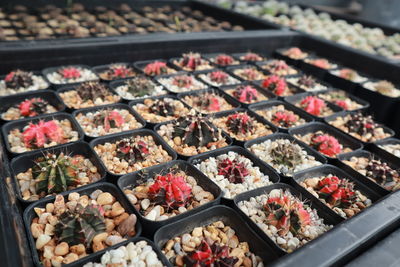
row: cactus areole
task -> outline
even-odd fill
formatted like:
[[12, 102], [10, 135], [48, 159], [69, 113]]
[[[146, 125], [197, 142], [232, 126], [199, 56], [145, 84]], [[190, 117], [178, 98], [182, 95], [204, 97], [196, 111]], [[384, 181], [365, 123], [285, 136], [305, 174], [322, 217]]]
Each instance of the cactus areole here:
[[31, 148], [41, 148], [50, 142], [63, 143], [64, 139], [63, 135], [64, 135], [62, 128], [53, 120], [47, 121], [40, 120], [38, 123], [34, 124], [35, 123], [30, 123], [27, 128], [23, 132], [23, 140], [26, 147]]
[[350, 207], [356, 197], [356, 194], [354, 190], [354, 183], [350, 182], [346, 179], [341, 179], [335, 176], [327, 177], [320, 180], [317, 185], [316, 192], [318, 193], [319, 197], [325, 199], [325, 201], [333, 207], [346, 208]]
[[184, 177], [175, 174], [171, 172], [165, 175], [157, 175], [153, 184], [149, 187], [148, 194], [149, 198], [154, 202], [161, 205], [169, 210], [174, 209], [181, 207], [185, 207], [190, 201], [192, 197], [192, 189], [190, 185], [185, 181]]
[[245, 167], [244, 163], [240, 162], [237, 161], [239, 160], [231, 160], [227, 158], [218, 163], [218, 175], [222, 175], [225, 178], [229, 180], [229, 182], [237, 184], [239, 183], [243, 183], [245, 181], [245, 177], [249, 175], [250, 171]]
[[33, 85], [34, 82], [32, 78], [33, 74], [31, 72], [27, 72], [20, 70], [16, 70], [9, 73], [8, 73], [4, 79], [5, 84], [7, 88], [19, 89], [20, 88], [27, 88]]
[[243, 85], [245, 86], [240, 86], [236, 87], [235, 91], [233, 92], [233, 96], [241, 102], [245, 103], [248, 102], [256, 101], [258, 98], [258, 91], [253, 87], [249, 85]]

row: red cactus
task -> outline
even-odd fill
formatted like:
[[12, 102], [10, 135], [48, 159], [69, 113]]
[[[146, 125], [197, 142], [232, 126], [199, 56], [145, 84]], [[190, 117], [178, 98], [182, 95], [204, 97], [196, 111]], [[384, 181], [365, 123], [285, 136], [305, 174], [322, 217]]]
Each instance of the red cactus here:
[[326, 59], [320, 58], [322, 59], [315, 59], [310, 61], [311, 64], [317, 67], [325, 69], [329, 69], [330, 68], [330, 64], [328, 60]]
[[312, 135], [311, 140], [311, 144], [309, 144], [323, 154], [332, 157], [336, 156], [336, 155], [341, 153], [342, 149], [341, 145], [336, 138], [332, 136], [327, 134], [322, 134], [316, 133]]
[[31, 148], [43, 148], [46, 143], [50, 142], [63, 143], [63, 131], [61, 127], [53, 120], [49, 121], [44, 121], [40, 120], [37, 124], [30, 123], [28, 127], [23, 132], [23, 140], [26, 147]]
[[325, 101], [317, 97], [313, 96], [307, 96], [307, 97], [303, 99], [300, 103], [300, 106], [307, 112], [313, 115], [317, 116], [321, 115], [323, 108], [327, 107]]
[[270, 67], [272, 68], [270, 69], [272, 73], [278, 72], [284, 70], [288, 70], [289, 68], [289, 67], [285, 61], [281, 60], [274, 60], [273, 62], [272, 60]]
[[227, 158], [218, 163], [218, 175], [222, 175], [232, 183], [243, 183], [246, 176], [250, 174], [249, 170], [245, 167], [244, 163], [239, 162], [235, 159], [233, 161]]
[[205, 94], [203, 97], [205, 98], [200, 98], [198, 104], [201, 108], [209, 111], [216, 112], [220, 111], [221, 107], [220, 99], [216, 96], [213, 94]]
[[344, 68], [339, 71], [339, 77], [344, 78], [342, 79], [352, 80], [350, 81], [354, 80], [357, 75], [357, 72], [351, 69], [345, 68]]
[[47, 101], [42, 100], [44, 99], [38, 98], [30, 98], [32, 99], [27, 99], [19, 104], [18, 107], [20, 111], [21, 116], [27, 117], [31, 117], [39, 115], [45, 113], [46, 109], [46, 105], [48, 105]]
[[13, 79], [15, 75], [15, 71], [12, 71], [6, 75], [4, 79], [5, 82], [9, 82]]
[[254, 122], [252, 118], [246, 113], [236, 113], [228, 116], [227, 119], [226, 124], [230, 131], [236, 134], [240, 133], [244, 134], [249, 133], [247, 132], [253, 133], [255, 129], [254, 126]]
[[304, 53], [300, 48], [296, 47], [293, 47], [285, 51], [285, 55], [286, 55], [292, 58], [299, 59], [297, 58], [302, 58]]
[[117, 147], [116, 152], [117, 157], [126, 161], [130, 164], [134, 164], [136, 163], [144, 160], [146, 156], [150, 154], [147, 143], [143, 141], [138, 141], [136, 144], [135, 141], [131, 139], [123, 139], [117, 143]]
[[62, 68], [60, 71], [60, 73], [64, 79], [76, 79], [81, 77], [81, 72], [78, 68], [74, 67], [71, 66], [71, 67]]
[[145, 66], [144, 70], [143, 70], [146, 75], [153, 76], [161, 75], [169, 73], [168, 72], [168, 67], [166, 63], [164, 62], [159, 61], [155, 61], [155, 62], [150, 63]]
[[286, 94], [287, 94], [288, 88], [288, 87], [285, 80], [276, 75], [272, 75], [263, 81], [262, 86], [262, 87], [267, 89], [271, 91], [278, 96], [282, 96]]
[[250, 67], [242, 69], [240, 75], [244, 77], [245, 79], [250, 80], [256, 80], [258, 76], [258, 72], [255, 68]]
[[241, 58], [245, 61], [262, 61], [263, 59], [262, 57], [255, 53], [248, 52], [248, 53]]
[[250, 85], [242, 85], [244, 86], [240, 86], [236, 87], [234, 93], [233, 91], [233, 96], [241, 102], [245, 103], [249, 103], [258, 99], [258, 92], [255, 88]]
[[327, 203], [334, 207], [338, 207], [345, 208], [350, 207], [356, 196], [354, 189], [354, 184], [350, 182], [346, 179], [341, 179], [335, 176], [325, 177], [319, 181], [316, 189], [318, 194], [321, 198], [325, 199]]
[[198, 53], [194, 53], [190, 52], [182, 55], [182, 59], [180, 62], [180, 66], [184, 68], [187, 68], [191, 70], [196, 70], [198, 66], [202, 65], [203, 61], [200, 54]]
[[153, 184], [149, 187], [148, 194], [149, 198], [159, 204], [168, 209], [176, 209], [180, 207], [184, 207], [189, 202], [192, 197], [192, 189], [190, 185], [185, 181], [184, 177], [175, 174], [171, 172], [163, 176], [161, 175], [157, 175]]
[[233, 57], [230, 56], [225, 54], [222, 54], [218, 55], [215, 59], [215, 63], [220, 65], [225, 66], [231, 65], [235, 62], [234, 61]]
[[104, 129], [107, 133], [112, 128], [116, 128], [120, 127], [124, 124], [125, 120], [119, 112], [115, 110], [110, 111], [108, 110], [104, 110], [99, 113], [94, 119], [94, 123], [97, 124], [102, 124], [104, 128]]
[[184, 75], [181, 75], [173, 77], [172, 84], [179, 87], [180, 88], [188, 88], [193, 85], [193, 78], [192, 76]]
[[341, 107], [345, 110], [348, 110], [349, 108], [347, 102], [344, 100], [335, 100], [334, 103], [335, 104], [340, 107]]
[[275, 113], [272, 117], [272, 122], [279, 125], [279, 126], [287, 128], [292, 126], [296, 124], [297, 119], [294, 113], [290, 111], [286, 111], [279, 111]]
[[125, 78], [131, 75], [131, 69], [124, 65], [113, 65], [110, 67], [111, 73], [111, 75], [109, 76], [116, 78]]
[[221, 84], [226, 84], [228, 81], [229, 75], [223, 71], [214, 71], [209, 74], [210, 78], [210, 80], [216, 83]]

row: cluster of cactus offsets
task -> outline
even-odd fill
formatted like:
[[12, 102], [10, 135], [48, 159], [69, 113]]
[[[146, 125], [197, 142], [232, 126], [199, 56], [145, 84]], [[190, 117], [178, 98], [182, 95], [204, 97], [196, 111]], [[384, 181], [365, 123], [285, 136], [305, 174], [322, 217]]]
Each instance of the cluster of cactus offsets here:
[[193, 84], [193, 78], [192, 76], [184, 75], [179, 75], [174, 77], [173, 76], [172, 84], [180, 88], [190, 88]]
[[33, 74], [30, 72], [28, 72], [17, 69], [17, 70], [9, 72], [4, 79], [5, 84], [7, 88], [17, 89], [22, 88], [27, 88], [33, 85], [34, 82], [32, 78]]
[[249, 102], [256, 101], [258, 98], [258, 92], [255, 88], [250, 85], [242, 85], [236, 87], [234, 93], [233, 91], [233, 96], [241, 102], [247, 103]]
[[71, 67], [68, 67], [62, 68], [58, 71], [61, 76], [65, 79], [76, 79], [81, 77], [81, 72], [78, 68], [70, 66]]
[[300, 146], [299, 146], [294, 143], [277, 143], [277, 145], [270, 150], [270, 154], [272, 158], [272, 162], [275, 164], [288, 166], [290, 168], [294, 168], [294, 167], [302, 162], [302, 154], [303, 152]]
[[320, 198], [324, 199], [331, 207], [347, 208], [352, 205], [356, 198], [356, 194], [354, 190], [354, 183], [353, 183], [346, 179], [341, 179], [335, 176], [327, 177], [320, 180], [319, 181], [316, 188], [316, 191]]
[[195, 248], [195, 250], [189, 253], [183, 257], [184, 266], [193, 267], [208, 266], [231, 267], [235, 266], [235, 264], [240, 260], [236, 257], [229, 256], [229, 248], [227, 245], [221, 246], [215, 242], [210, 244], [204, 239], [199, 246]]
[[67, 210], [59, 216], [59, 222], [55, 226], [54, 230], [54, 234], [59, 238], [59, 242], [66, 242], [70, 246], [84, 244], [86, 248], [90, 248], [93, 239], [97, 234], [102, 233], [106, 231], [106, 227], [103, 208], [100, 206], [88, 205], [84, 207], [80, 204], [78, 204], [74, 211]]
[[133, 138], [126, 138], [117, 142], [117, 157], [124, 160], [129, 163], [127, 164], [132, 164], [132, 165], [138, 162], [145, 160], [145, 157], [150, 154], [147, 143], [143, 141], [140, 141], [136, 143]]
[[254, 119], [244, 112], [245, 113], [238, 113], [232, 114], [227, 117], [226, 125], [230, 131], [236, 134], [242, 133], [243, 134], [250, 133], [254, 133], [255, 129], [254, 125], [255, 125]]
[[380, 185], [384, 187], [388, 190], [395, 191], [399, 189], [400, 189], [400, 176], [397, 170], [392, 169], [386, 162], [383, 162], [377, 159], [370, 159], [367, 166], [365, 168], [367, 177], [373, 180]]
[[149, 108], [149, 111], [152, 113], [162, 116], [174, 116], [175, 112], [175, 106], [171, 105], [171, 103], [163, 100], [164, 99], [155, 99], [153, 103]]
[[314, 133], [311, 137], [311, 146], [323, 154], [329, 156], [329, 157], [333, 157], [341, 153], [342, 151], [342, 146], [336, 138], [328, 134], [326, 134]]
[[148, 95], [155, 90], [156, 85], [144, 75], [138, 75], [138, 76], [134, 78], [127, 81], [126, 80], [127, 91], [135, 97], [142, 97], [146, 95]]
[[153, 202], [162, 206], [167, 209], [167, 213], [170, 210], [176, 209], [180, 207], [185, 207], [190, 201], [192, 197], [192, 189], [190, 185], [186, 182], [184, 177], [171, 172], [164, 175], [157, 175], [153, 184], [149, 188], [147, 193], [149, 197]]
[[235, 61], [233, 57], [225, 54], [222, 54], [218, 55], [215, 59], [215, 63], [219, 65], [224, 66], [232, 65]]
[[363, 136], [367, 134], [373, 134], [374, 131], [378, 126], [370, 115], [365, 115], [365, 116], [361, 113], [353, 113], [355, 114], [350, 114], [350, 119], [346, 122], [344, 126], [348, 128], [349, 132], [353, 132], [358, 134], [361, 136]]
[[296, 124], [297, 119], [294, 113], [293, 112], [284, 110], [285, 111], [279, 111], [273, 114], [272, 118], [272, 122], [276, 123], [277, 124], [281, 127], [283, 127], [287, 128], [291, 127]]
[[41, 157], [35, 160], [35, 164], [32, 168], [32, 176], [35, 181], [36, 191], [39, 195], [42, 191], [47, 194], [60, 193], [68, 190], [69, 187], [79, 185], [78, 173], [78, 169], [75, 165], [73, 158], [61, 153], [58, 155], [48, 153]]
[[300, 103], [301, 108], [302, 108], [307, 112], [311, 114], [316, 116], [320, 116], [321, 115], [323, 110], [326, 106], [326, 105], [325, 101], [317, 97], [313, 96], [307, 96], [307, 97], [303, 99]]
[[290, 192], [286, 191], [280, 191], [280, 196], [269, 196], [264, 206], [264, 211], [266, 214], [268, 224], [275, 226], [278, 230], [278, 234], [281, 236], [285, 236], [289, 231], [295, 236], [296, 236], [298, 232], [303, 231], [304, 227], [311, 224], [311, 216], [309, 212], [305, 209], [302, 202], [296, 199], [291, 198]]
[[124, 123], [125, 121], [123, 117], [118, 111], [114, 110], [102, 110], [99, 114], [95, 115], [94, 119], [93, 121], [95, 125], [103, 125], [104, 131], [109, 132], [111, 128], [117, 128], [121, 127]]
[[75, 89], [80, 98], [84, 101], [92, 100], [93, 102], [98, 98], [102, 98], [106, 96], [110, 95], [110, 92], [104, 84], [97, 82], [85, 82], [78, 86]]
[[168, 67], [166, 62], [156, 61], [155, 62], [147, 64], [143, 70], [146, 75], [153, 76], [164, 75], [169, 73], [169, 67]]
[[62, 143], [64, 139], [63, 135], [64, 135], [62, 128], [53, 120], [47, 121], [40, 120], [38, 123], [34, 124], [35, 123], [30, 123], [27, 128], [23, 132], [23, 141], [26, 147], [31, 148], [40, 148], [44, 147], [47, 143], [51, 142]]
[[288, 87], [285, 80], [280, 77], [276, 75], [271, 75], [262, 82], [262, 87], [267, 89], [272, 92], [276, 95], [278, 96], [282, 96], [287, 95]]
[[49, 103], [41, 98], [30, 98], [32, 99], [27, 99], [19, 104], [18, 108], [20, 111], [21, 116], [26, 117], [30, 117], [37, 116], [41, 114], [46, 113], [47, 105], [48, 107]]
[[190, 115], [188, 116], [179, 118], [173, 128], [173, 138], [177, 137], [181, 138], [183, 144], [190, 146], [201, 147], [205, 146], [210, 147], [221, 138], [221, 132], [215, 129], [212, 125], [205, 117], [198, 115]]
[[228, 74], [223, 71], [214, 71], [209, 74], [210, 78], [211, 81], [220, 84], [226, 84], [228, 82], [229, 76]]
[[237, 183], [242, 183], [245, 181], [245, 177], [249, 175], [250, 171], [246, 168], [244, 163], [242, 162], [237, 162], [239, 161], [235, 159], [233, 160], [228, 159], [230, 158], [226, 158], [218, 163], [218, 175], [222, 175], [232, 183], [239, 184]]

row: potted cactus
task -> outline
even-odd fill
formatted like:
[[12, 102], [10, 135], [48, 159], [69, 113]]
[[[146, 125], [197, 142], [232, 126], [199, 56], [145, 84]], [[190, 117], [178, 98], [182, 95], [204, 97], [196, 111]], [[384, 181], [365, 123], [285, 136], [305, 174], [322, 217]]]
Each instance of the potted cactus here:
[[317, 58], [308, 58], [304, 59], [304, 63], [305, 62], [316, 67], [327, 70], [334, 69], [338, 68], [337, 67], [337, 65], [333, 63], [331, 63], [328, 59], [324, 58], [320, 58], [316, 57]]
[[355, 70], [348, 68], [342, 68], [335, 70], [331, 70], [330, 73], [336, 76], [349, 81], [357, 83], [362, 83], [368, 80], [368, 78], [362, 76]]
[[329, 90], [329, 91], [322, 93], [318, 94], [318, 97], [324, 100], [334, 104], [340, 107], [344, 110], [352, 111], [357, 110], [359, 110], [368, 107], [368, 103], [366, 103], [349, 95], [344, 91], [340, 90]]
[[32, 72], [29, 72], [17, 69], [8, 73], [0, 82], [0, 96], [12, 95], [14, 94], [43, 89], [49, 88], [49, 84], [44, 80], [42, 76], [33, 74]]
[[213, 67], [207, 60], [203, 59], [200, 53], [196, 53], [190, 52], [188, 53], [183, 53], [181, 57], [179, 58], [173, 59], [171, 60], [174, 65], [185, 71], [198, 71], [212, 69]]
[[314, 117], [320, 118], [327, 117], [334, 114], [336, 112], [338, 112], [342, 110], [340, 107], [333, 105], [318, 97], [313, 95], [310, 95], [306, 93], [304, 93], [304, 94], [296, 96], [292, 96], [287, 98], [287, 101], [290, 102], [299, 108], [300, 108], [311, 115], [316, 116]]
[[217, 87], [225, 86], [229, 85], [238, 84], [241, 82], [239, 80], [233, 77], [224, 71], [220, 70], [212, 70], [214, 71], [210, 71], [199, 74], [198, 77], [206, 83], [212, 86]]
[[265, 58], [261, 55], [254, 52], [250, 52], [250, 51], [246, 53], [241, 53], [233, 55], [240, 59], [240, 61], [245, 62], [257, 62], [265, 60]]
[[329, 88], [325, 85], [317, 81], [314, 77], [307, 75], [304, 75], [300, 76], [288, 77], [287, 80], [288, 83], [298, 87], [303, 90], [309, 92], [320, 91], [328, 89]]
[[66, 66], [44, 69], [43, 73], [50, 83], [57, 85], [66, 85], [68, 84], [84, 82], [98, 80], [98, 76], [93, 72], [91, 71], [89, 67], [80, 65], [72, 65], [70, 66]]
[[[157, 60], [155, 61], [151, 61], [141, 64], [141, 62], [136, 62], [136, 66], [138, 66], [143, 72], [145, 74], [149, 76], [156, 76], [170, 74], [175, 73], [176, 71], [168, 66], [168, 65], [165, 61], [161, 61]], [[143, 66], [142, 65], [144, 66], [142, 67], [139, 66]]]
[[306, 52], [301, 50], [300, 48], [296, 47], [291, 47], [291, 48], [281, 51], [281, 54], [292, 59], [297, 60], [301, 60], [306, 58], [310, 55]]
[[109, 81], [120, 79], [122, 79], [136, 76], [137, 74], [132, 67], [131, 68], [128, 64], [122, 63], [117, 63], [113, 64], [94, 67], [93, 69], [102, 80]]
[[147, 97], [163, 95], [168, 93], [167, 92], [162, 85], [158, 85], [154, 82], [148, 77], [142, 74], [122, 81], [115, 81], [110, 83], [110, 87], [113, 88], [116, 93], [121, 97], [126, 100], [133, 100]]
[[16, 120], [24, 118], [33, 117], [45, 114], [54, 113], [59, 111], [59, 106], [56, 107], [50, 104], [47, 100], [39, 96], [37, 97], [30, 97], [23, 100], [6, 109], [1, 115], [1, 119], [9, 121], [12, 120]]
[[270, 75], [263, 80], [260, 85], [263, 88], [273, 93], [274, 95], [282, 97], [287, 96], [293, 95], [293, 94], [297, 93], [297, 90], [287, 84], [285, 78], [275, 75]]
[[271, 97], [266, 94], [253, 85], [247, 84], [242, 84], [235, 86], [231, 86], [223, 88], [224, 92], [225, 92], [240, 102], [244, 104], [251, 104], [263, 101], [268, 101]]
[[266, 75], [255, 67], [250, 65], [245, 65], [243, 66], [237, 67], [233, 67], [230, 69], [233, 74], [237, 77], [243, 80], [248, 81], [253, 81], [265, 79]]
[[170, 91], [174, 93], [179, 93], [188, 91], [192, 91], [196, 90], [205, 89], [207, 86], [203, 83], [196, 79], [193, 75], [185, 74], [177, 74], [175, 75], [159, 77], [157, 81]]
[[241, 63], [233, 57], [227, 54], [221, 53], [219, 54], [206, 55], [205, 57], [211, 62], [222, 67], [224, 67], [234, 65], [238, 65]]
[[381, 80], [377, 81], [369, 81], [365, 82], [362, 86], [367, 89], [378, 93], [389, 97], [395, 98], [400, 97], [400, 91], [392, 82], [385, 80]]
[[283, 60], [271, 60], [269, 61], [257, 63], [258, 66], [264, 70], [265, 70], [274, 75], [281, 76], [295, 75], [299, 72], [294, 68], [290, 66]]

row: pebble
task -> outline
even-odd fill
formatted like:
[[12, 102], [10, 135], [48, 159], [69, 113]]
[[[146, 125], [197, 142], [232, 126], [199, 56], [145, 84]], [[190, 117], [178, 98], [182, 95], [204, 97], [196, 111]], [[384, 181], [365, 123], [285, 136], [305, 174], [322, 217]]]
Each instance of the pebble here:
[[36, 241], [36, 249], [39, 250], [45, 246], [51, 239], [51, 237], [49, 235], [41, 234]]
[[156, 210], [152, 209], [154, 210], [152, 210], [144, 217], [147, 219], [152, 221], [156, 220], [157, 214]]
[[280, 245], [286, 244], [286, 240], [285, 239], [281, 237], [277, 237], [277, 243]]
[[124, 240], [122, 237], [114, 235], [112, 235], [107, 237], [106, 241], [105, 241], [108, 246], [112, 246], [121, 242]]
[[98, 204], [101, 205], [111, 205], [113, 203], [114, 199], [112, 195], [110, 193], [106, 192], [104, 193], [99, 194], [98, 198], [97, 199]]
[[144, 210], [148, 210], [147, 209], [150, 205], [150, 200], [148, 199], [143, 199], [140, 204], [141, 204], [141, 208]]

